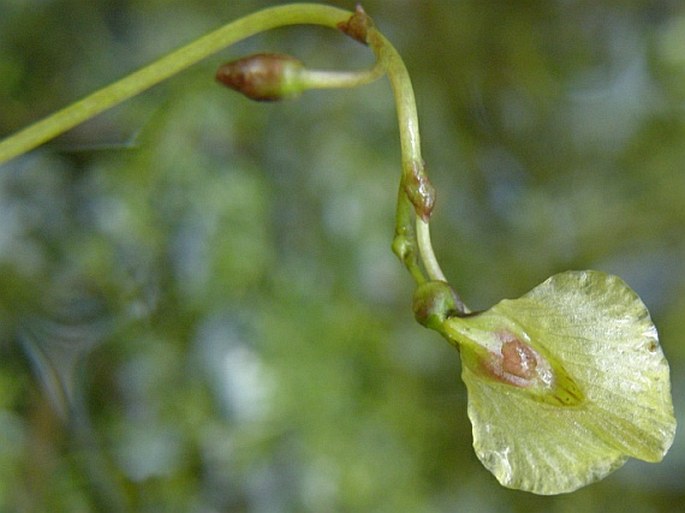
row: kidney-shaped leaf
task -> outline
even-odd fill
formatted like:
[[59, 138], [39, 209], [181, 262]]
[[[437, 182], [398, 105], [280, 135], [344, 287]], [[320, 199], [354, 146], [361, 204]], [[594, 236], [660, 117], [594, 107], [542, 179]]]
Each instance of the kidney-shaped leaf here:
[[445, 335], [460, 346], [464, 381], [468, 391], [468, 413], [473, 426], [474, 447], [478, 457], [503, 485], [540, 494], [555, 494], [569, 492], [602, 478], [621, 466], [629, 456], [652, 462], [660, 461], [672, 443], [675, 431], [668, 364], [659, 345], [657, 332], [642, 301], [620, 278], [595, 271], [574, 271], [555, 275], [519, 299], [503, 301], [483, 313], [466, 317], [450, 317], [443, 325]]

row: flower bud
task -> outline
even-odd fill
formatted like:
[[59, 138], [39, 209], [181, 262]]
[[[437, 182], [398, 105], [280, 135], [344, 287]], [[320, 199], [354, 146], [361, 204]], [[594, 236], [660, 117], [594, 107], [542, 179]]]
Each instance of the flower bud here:
[[414, 206], [416, 212], [424, 221], [428, 221], [431, 215], [434, 206], [436, 193], [435, 189], [429, 180], [425, 172], [425, 163], [421, 161], [411, 160], [405, 166], [404, 175], [402, 185], [410, 201]]
[[216, 79], [226, 86], [239, 92], [256, 101], [276, 101], [296, 97], [303, 91], [299, 79], [304, 66], [302, 62], [288, 55], [280, 54], [263, 53], [250, 56], [224, 64], [217, 70]]

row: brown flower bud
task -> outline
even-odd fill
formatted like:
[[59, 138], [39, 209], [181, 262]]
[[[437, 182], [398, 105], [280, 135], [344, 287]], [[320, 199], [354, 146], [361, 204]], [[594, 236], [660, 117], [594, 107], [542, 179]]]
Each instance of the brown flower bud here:
[[300, 72], [305, 68], [301, 62], [293, 57], [282, 54], [261, 53], [250, 56], [224, 64], [217, 70], [216, 79], [228, 87], [237, 91], [254, 100], [261, 101], [276, 101], [297, 96], [303, 91], [299, 81]]

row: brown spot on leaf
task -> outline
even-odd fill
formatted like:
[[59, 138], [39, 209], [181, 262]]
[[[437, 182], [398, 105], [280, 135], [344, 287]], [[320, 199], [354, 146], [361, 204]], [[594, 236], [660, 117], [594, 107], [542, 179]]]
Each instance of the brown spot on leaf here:
[[505, 372], [524, 379], [529, 380], [536, 376], [537, 360], [536, 355], [530, 347], [511, 335], [507, 333], [507, 339], [503, 344], [501, 348], [502, 360], [502, 368]]

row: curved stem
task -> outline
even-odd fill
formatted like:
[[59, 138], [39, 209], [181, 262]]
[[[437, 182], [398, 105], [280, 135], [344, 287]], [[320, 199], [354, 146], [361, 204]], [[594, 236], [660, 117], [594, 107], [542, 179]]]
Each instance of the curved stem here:
[[447, 280], [441, 269], [433, 250], [430, 235], [429, 223], [418, 216], [416, 222], [416, 227], [418, 246], [422, 261], [428, 275], [431, 280], [437, 280], [447, 282]]
[[[425, 268], [430, 280], [440, 281], [449, 285], [446, 278], [441, 269], [433, 250], [430, 235], [429, 223], [418, 216], [416, 222], [416, 228], [419, 251]], [[451, 291], [451, 296], [454, 302], [453, 306], [458, 315], [467, 315], [472, 311], [465, 305], [456, 291], [449, 287]]]
[[315, 4], [291, 4], [266, 9], [246, 16], [228, 24], [165, 56], [151, 64], [51, 115], [22, 130], [0, 142], [0, 164], [29, 151], [88, 119], [144, 91], [205, 58], [245, 38], [276, 27], [299, 24], [312, 24], [326, 26], [337, 29], [338, 24], [343, 23], [350, 18], [352, 12], [328, 6]]
[[[416, 234], [407, 234], [408, 229], [406, 219], [397, 219], [396, 236], [401, 232], [410, 239], [414, 236], [418, 246], [420, 257], [429, 279], [434, 280], [447, 281], [440, 267], [432, 247], [428, 222], [434, 200], [434, 192], [425, 173], [421, 152], [418, 116], [413, 88], [406, 66], [395, 48], [384, 36], [372, 27], [369, 34], [369, 41], [379, 61], [385, 63], [387, 71], [394, 93], [399, 126], [403, 168], [403, 184], [406, 194], [414, 205], [417, 214], [416, 225]], [[421, 283], [414, 268], [409, 268], [417, 283]], [[400, 193], [400, 202], [404, 201]], [[398, 213], [402, 209], [398, 207]]]
[[[304, 88], [321, 88], [352, 87], [370, 82], [387, 73], [394, 93], [399, 126], [403, 169], [397, 212], [395, 239], [392, 246], [418, 284], [426, 279], [418, 263], [419, 256], [429, 279], [445, 281], [431, 244], [428, 224], [435, 198], [435, 192], [426, 175], [421, 153], [417, 109], [411, 81], [405, 65], [395, 48], [373, 25], [362, 9], [358, 6], [355, 13], [324, 5], [301, 3], [268, 8], [230, 23], [163, 57], [151, 64], [49, 116], [0, 142], [0, 164], [26, 152], [106, 110], [142, 92], [220, 50], [250, 36], [277, 27], [300, 24], [314, 24], [341, 30], [351, 37], [370, 45], [376, 56], [376, 63], [370, 70], [351, 72], [304, 70], [302, 77]], [[411, 208], [412, 204], [417, 218], [415, 228], [411, 220]]]
[[413, 87], [406, 67], [398, 52], [388, 40], [378, 30], [372, 29], [370, 36], [370, 43], [379, 60], [385, 64], [390, 82], [393, 89], [399, 126], [402, 157], [403, 162], [418, 161], [422, 162], [418, 117]]
[[413, 207], [402, 185], [398, 192], [395, 233], [392, 245], [393, 251], [403, 263], [414, 279], [417, 284], [423, 284], [426, 280], [424, 273], [419, 264], [419, 251], [416, 238], [416, 232], [413, 221]]

